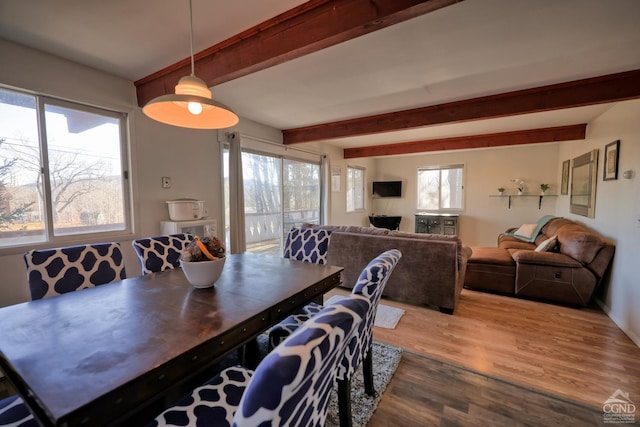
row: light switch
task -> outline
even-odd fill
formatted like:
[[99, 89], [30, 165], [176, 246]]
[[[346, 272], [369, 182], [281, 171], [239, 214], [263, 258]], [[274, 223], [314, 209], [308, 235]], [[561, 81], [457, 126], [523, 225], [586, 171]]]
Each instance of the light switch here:
[[171, 187], [171, 178], [169, 177], [162, 177], [162, 188], [167, 189]]

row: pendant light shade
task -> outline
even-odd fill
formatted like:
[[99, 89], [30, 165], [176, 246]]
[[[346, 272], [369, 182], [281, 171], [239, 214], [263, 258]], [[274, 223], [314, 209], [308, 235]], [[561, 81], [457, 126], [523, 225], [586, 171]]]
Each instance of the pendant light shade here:
[[154, 98], [143, 107], [143, 113], [152, 119], [170, 125], [181, 127], [199, 129], [218, 129], [230, 127], [238, 123], [239, 117], [224, 105], [212, 99], [212, 93], [204, 81], [194, 75], [193, 30], [191, 0], [189, 0], [191, 47], [191, 75], [181, 78], [175, 88], [175, 93]]

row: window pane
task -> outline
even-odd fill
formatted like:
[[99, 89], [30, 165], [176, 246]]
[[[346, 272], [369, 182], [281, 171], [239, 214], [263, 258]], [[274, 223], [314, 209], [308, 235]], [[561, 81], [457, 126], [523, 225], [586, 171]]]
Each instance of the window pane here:
[[255, 252], [268, 252], [279, 251], [282, 232], [281, 221], [282, 217], [281, 202], [281, 160], [275, 157], [243, 152], [242, 159], [244, 190], [245, 218], [245, 227], [247, 250]]
[[364, 169], [347, 167], [347, 177], [346, 208], [347, 212], [350, 212], [364, 209]]
[[123, 182], [121, 160], [120, 119], [53, 105], [45, 105], [45, 114], [52, 210], [54, 235], [64, 235], [125, 229]]
[[451, 166], [433, 167], [418, 170], [418, 179], [417, 208], [432, 211], [461, 210], [463, 205], [463, 166]]
[[27, 95], [0, 89], [0, 247], [46, 241], [44, 215], [44, 207], [41, 176], [36, 101], [34, 96]]
[[283, 191], [284, 197], [283, 201], [284, 223], [284, 227], [283, 232], [286, 234], [291, 227], [299, 226], [304, 223], [311, 223], [318, 224], [320, 216], [320, 165], [288, 159], [284, 159]]
[[441, 190], [441, 209], [462, 209], [462, 169], [444, 169], [441, 174], [442, 181]]
[[418, 170], [418, 209], [435, 210], [439, 209], [439, 201], [440, 197], [439, 193], [440, 183], [440, 177], [439, 170]]

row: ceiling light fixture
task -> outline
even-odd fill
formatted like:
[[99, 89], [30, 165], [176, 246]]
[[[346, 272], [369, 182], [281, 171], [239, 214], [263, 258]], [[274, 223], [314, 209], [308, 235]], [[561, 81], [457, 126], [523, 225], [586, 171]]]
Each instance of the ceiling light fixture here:
[[170, 125], [188, 128], [203, 129], [218, 129], [230, 127], [238, 123], [239, 117], [224, 105], [212, 99], [212, 93], [203, 80], [194, 75], [193, 32], [192, 2], [189, 0], [190, 38], [191, 56], [191, 75], [181, 78], [175, 88], [175, 94], [164, 95], [154, 98], [143, 107], [144, 114], [154, 120]]

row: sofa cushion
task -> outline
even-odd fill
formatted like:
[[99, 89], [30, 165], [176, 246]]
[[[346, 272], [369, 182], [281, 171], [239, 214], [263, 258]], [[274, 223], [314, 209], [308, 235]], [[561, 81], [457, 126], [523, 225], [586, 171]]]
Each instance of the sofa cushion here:
[[525, 239], [523, 240], [531, 241], [534, 233], [537, 229], [538, 225], [537, 223], [527, 223], [529, 224], [524, 224], [519, 227], [514, 233], [514, 237], [517, 237]]
[[558, 230], [558, 240], [560, 252], [569, 256], [584, 264], [590, 264], [594, 259], [605, 243], [597, 234], [590, 232], [584, 227], [578, 224], [565, 225]]
[[342, 226], [338, 225], [325, 225], [307, 224], [303, 224], [302, 228], [310, 228], [318, 230], [325, 230], [331, 232], [341, 232], [354, 233], [376, 235], [388, 235], [390, 230], [382, 228], [370, 227], [352, 226], [346, 225]]
[[557, 244], [557, 235], [555, 235], [541, 242], [535, 249], [536, 252], [549, 252], [554, 250]]
[[490, 247], [472, 247], [472, 254], [468, 261], [468, 264], [487, 264], [496, 265], [513, 266], [515, 263], [508, 251], [502, 248]]

